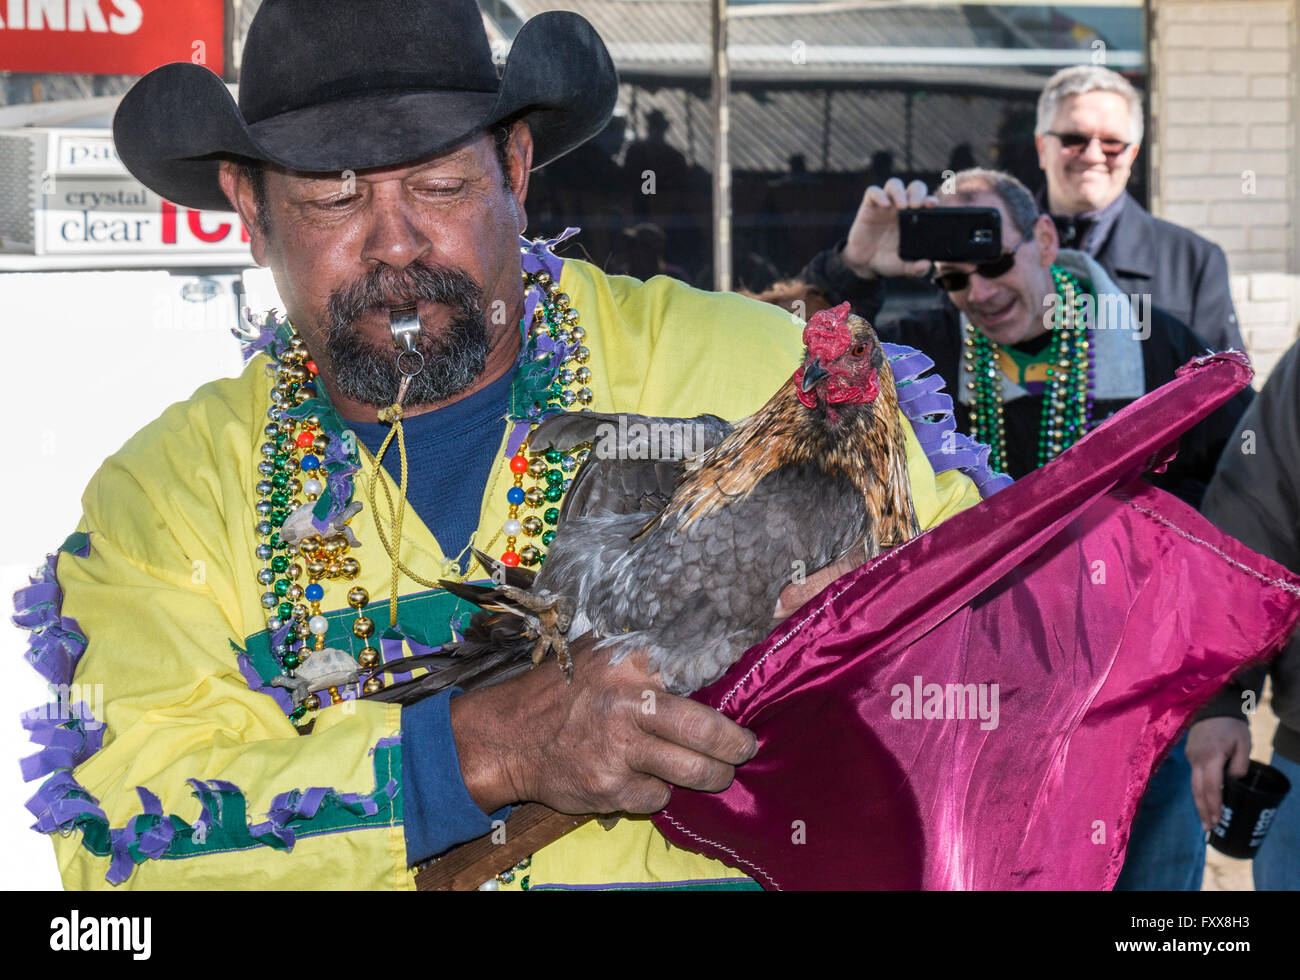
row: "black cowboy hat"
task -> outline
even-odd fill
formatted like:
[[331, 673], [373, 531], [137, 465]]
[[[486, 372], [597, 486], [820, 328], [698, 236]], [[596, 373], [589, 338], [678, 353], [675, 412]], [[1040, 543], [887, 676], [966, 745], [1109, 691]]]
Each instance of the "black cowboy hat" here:
[[519, 30], [500, 78], [475, 0], [266, 0], [252, 21], [244, 48], [238, 106], [219, 77], [207, 68], [189, 63], [166, 64], [145, 76], [124, 96], [114, 119], [114, 137], [121, 160], [135, 177], [167, 200], [194, 208], [229, 210], [217, 178], [220, 159], [231, 157], [270, 162], [302, 172], [332, 173], [405, 163], [436, 154], [501, 121], [521, 117], [530, 127], [534, 142], [533, 167], [541, 167], [599, 132], [610, 116], [617, 96], [617, 73], [603, 43], [587, 20], [571, 12], [551, 11], [536, 15]]

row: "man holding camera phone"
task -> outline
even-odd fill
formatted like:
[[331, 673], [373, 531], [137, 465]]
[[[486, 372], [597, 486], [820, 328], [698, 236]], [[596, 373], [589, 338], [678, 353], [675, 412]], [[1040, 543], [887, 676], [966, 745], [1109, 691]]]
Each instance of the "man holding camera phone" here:
[[[927, 275], [947, 299], [940, 306], [912, 311], [897, 322], [879, 329], [882, 339], [918, 348], [931, 358], [953, 393], [957, 429], [991, 446], [991, 465], [1018, 478], [1053, 458], [1106, 417], [1174, 377], [1176, 369], [1204, 352], [1204, 344], [1180, 322], [1149, 303], [1126, 296], [1091, 255], [1061, 248], [1053, 219], [1040, 213], [1030, 192], [1010, 174], [973, 168], [953, 175], [938, 198], [919, 180], [905, 186], [897, 177], [867, 189], [845, 242], [816, 256], [801, 277], [833, 303], [852, 301], [855, 312], [874, 322], [883, 302], [882, 277]], [[1204, 862], [1204, 834], [1191, 794], [1190, 771], [1181, 741], [1153, 776], [1132, 830], [1127, 860], [1118, 888], [1193, 890], [1200, 888]], [[1218, 459], [1253, 393], [1246, 389], [1186, 433], [1166, 471], [1147, 475], [1151, 483], [1198, 507]], [[929, 219], [931, 251], [941, 261], [900, 257], [900, 216], [911, 210], [941, 207], [992, 208], [1001, 251], [988, 260], [988, 237], [972, 225], [969, 213], [939, 212]]]

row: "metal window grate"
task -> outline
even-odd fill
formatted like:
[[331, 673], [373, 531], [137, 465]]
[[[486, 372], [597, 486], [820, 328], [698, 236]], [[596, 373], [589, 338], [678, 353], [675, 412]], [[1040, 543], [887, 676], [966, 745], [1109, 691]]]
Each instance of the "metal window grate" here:
[[33, 142], [27, 136], [0, 136], [0, 247], [11, 248], [18, 245], [32, 246], [34, 238], [34, 218], [30, 182], [33, 178]]

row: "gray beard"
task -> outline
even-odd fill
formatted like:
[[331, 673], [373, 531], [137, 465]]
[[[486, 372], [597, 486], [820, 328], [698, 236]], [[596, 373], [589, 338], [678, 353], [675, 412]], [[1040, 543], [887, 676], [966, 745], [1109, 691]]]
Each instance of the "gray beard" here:
[[481, 308], [481, 290], [471, 277], [461, 269], [437, 269], [416, 265], [399, 271], [383, 265], [371, 271], [365, 279], [332, 293], [327, 304], [327, 349], [339, 394], [358, 402], [379, 407], [390, 405], [395, 400], [402, 376], [397, 367], [398, 351], [390, 344], [374, 344], [364, 339], [355, 328], [356, 319], [375, 308], [384, 310], [421, 300], [446, 306], [451, 312], [450, 323], [440, 336], [432, 337], [422, 330], [416, 347], [424, 359], [424, 368], [411, 379], [406, 401], [407, 406], [443, 402], [467, 390], [483, 373], [490, 348], [486, 319]]

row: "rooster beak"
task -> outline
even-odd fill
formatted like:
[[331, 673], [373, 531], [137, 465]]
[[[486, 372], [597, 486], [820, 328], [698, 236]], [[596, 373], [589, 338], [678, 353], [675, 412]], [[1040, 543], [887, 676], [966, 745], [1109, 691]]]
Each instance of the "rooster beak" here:
[[818, 358], [814, 359], [805, 364], [801, 388], [802, 392], [807, 393], [821, 381], [829, 375], [828, 371], [823, 367]]

